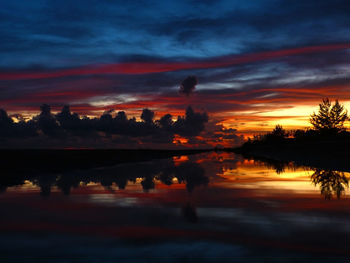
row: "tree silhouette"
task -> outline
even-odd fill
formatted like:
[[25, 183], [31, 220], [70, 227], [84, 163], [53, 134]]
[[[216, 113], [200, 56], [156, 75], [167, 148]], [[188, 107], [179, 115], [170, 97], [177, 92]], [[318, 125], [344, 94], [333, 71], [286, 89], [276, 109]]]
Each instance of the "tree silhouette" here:
[[321, 132], [328, 132], [326, 133], [332, 132], [337, 133], [344, 130], [344, 123], [348, 118], [347, 110], [345, 109], [343, 105], [339, 104], [338, 100], [336, 100], [334, 106], [328, 98], [324, 98], [319, 105], [319, 109], [317, 114], [313, 113], [310, 117], [310, 122], [313, 126], [314, 130]]
[[272, 136], [284, 138], [288, 136], [288, 133], [283, 128], [281, 125], [276, 125], [274, 129], [271, 134], [272, 134]]
[[48, 135], [52, 135], [56, 134], [59, 127], [59, 125], [56, 120], [54, 116], [51, 112], [51, 107], [47, 104], [43, 104], [40, 106], [41, 112], [38, 117], [38, 123], [39, 127], [43, 132], [44, 134]]
[[273, 143], [279, 143], [286, 139], [288, 137], [289, 133], [280, 125], [276, 125], [273, 131], [261, 136], [262, 135], [254, 136], [254, 140], [257, 141], [263, 141]]

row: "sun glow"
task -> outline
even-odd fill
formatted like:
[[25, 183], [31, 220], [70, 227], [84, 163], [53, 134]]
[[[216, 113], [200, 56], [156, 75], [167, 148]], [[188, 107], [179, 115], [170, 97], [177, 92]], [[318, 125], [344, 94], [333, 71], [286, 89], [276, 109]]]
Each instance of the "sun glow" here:
[[[311, 127], [309, 120], [311, 114], [318, 111], [318, 103], [313, 103], [313, 105], [300, 105], [288, 107], [284, 106], [279, 109], [278, 108], [274, 109], [267, 106], [265, 110], [260, 111], [232, 112], [225, 120], [221, 122], [226, 128], [234, 128], [238, 130], [237, 133], [243, 134], [245, 138], [260, 133], [264, 133], [272, 130], [277, 124], [281, 125], [288, 130], [303, 129]], [[350, 109], [350, 101], [340, 101], [346, 109]], [[345, 127], [349, 128], [350, 124], [349, 122], [345, 122]]]
[[188, 143], [188, 139], [179, 135], [175, 134], [173, 140], [173, 144], [179, 145], [186, 144]]

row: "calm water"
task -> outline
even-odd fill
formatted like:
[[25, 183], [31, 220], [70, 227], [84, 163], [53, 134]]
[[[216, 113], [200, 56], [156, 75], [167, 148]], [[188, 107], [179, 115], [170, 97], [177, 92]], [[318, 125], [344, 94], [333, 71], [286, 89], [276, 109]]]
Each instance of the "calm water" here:
[[57, 174], [26, 174], [0, 180], [0, 262], [282, 262], [329, 262], [349, 262], [350, 214], [350, 201], [347, 187], [350, 174], [277, 163], [271, 164], [245, 159], [241, 156], [227, 153], [208, 153], [147, 162], [126, 164], [95, 169]]

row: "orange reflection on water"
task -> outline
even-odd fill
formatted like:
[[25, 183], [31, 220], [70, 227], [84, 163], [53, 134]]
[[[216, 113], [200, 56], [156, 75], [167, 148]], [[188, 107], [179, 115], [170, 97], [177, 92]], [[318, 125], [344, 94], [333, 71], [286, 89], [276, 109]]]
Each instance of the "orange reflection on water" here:
[[281, 192], [284, 191], [291, 191], [295, 193], [303, 193], [307, 192], [314, 193], [319, 193], [319, 191], [310, 181], [310, 177], [312, 173], [311, 169], [301, 168], [294, 168], [292, 167], [286, 168], [281, 173], [267, 166], [252, 160], [245, 160], [242, 162], [238, 162], [236, 167], [227, 169], [223, 166], [222, 172], [217, 175], [225, 179], [224, 183], [220, 183], [220, 187], [231, 188], [239, 188], [265, 190], [269, 193], [268, 190]]
[[189, 160], [188, 156], [184, 155], [180, 156], [175, 156], [173, 157], [173, 161], [175, 165], [178, 165], [185, 162], [189, 161]]
[[[303, 167], [296, 167], [291, 163], [278, 163], [257, 161], [227, 152], [210, 152], [193, 155], [184, 156], [177, 156], [167, 160], [157, 160], [152, 163], [136, 163], [130, 166], [125, 165], [117, 166], [110, 170], [106, 168], [94, 171], [91, 176], [84, 173], [63, 176], [59, 175], [53, 177], [40, 176], [27, 180], [21, 185], [7, 187], [7, 192], [19, 193], [32, 192], [39, 192], [44, 195], [61, 192], [67, 195], [73, 195], [81, 193], [88, 194], [100, 194], [117, 192], [122, 193], [132, 193], [163, 194], [176, 190], [192, 192], [209, 191], [208, 187], [222, 190], [233, 191], [229, 194], [232, 198], [240, 188], [246, 196], [249, 191], [251, 196], [273, 196], [277, 194], [293, 195], [299, 198], [303, 195], [322, 196], [326, 199], [340, 198], [347, 197], [348, 181], [350, 174], [333, 171], [326, 171]], [[124, 169], [126, 173], [120, 173]]]
[[282, 193], [296, 195], [306, 194], [317, 195], [323, 195], [324, 199], [342, 198], [347, 197], [346, 193], [350, 176], [350, 173], [323, 170], [304, 167], [295, 167], [292, 163], [278, 164], [272, 164], [251, 160], [245, 160], [236, 162], [236, 166], [232, 168], [222, 167], [222, 172], [217, 175], [225, 180], [216, 184], [220, 187], [224, 188], [245, 189], [255, 190], [260, 195], [272, 195], [275, 193], [281, 194]]

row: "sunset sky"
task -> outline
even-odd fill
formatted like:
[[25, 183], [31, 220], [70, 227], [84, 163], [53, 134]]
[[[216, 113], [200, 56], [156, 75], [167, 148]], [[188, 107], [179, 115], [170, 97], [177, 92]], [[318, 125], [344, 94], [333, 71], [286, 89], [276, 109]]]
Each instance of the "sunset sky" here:
[[[173, 116], [184, 115], [187, 106], [192, 106], [194, 110], [208, 113], [207, 132], [216, 128], [236, 129], [237, 134], [254, 134], [271, 129], [277, 123], [288, 129], [308, 127], [308, 117], [317, 107], [322, 98], [338, 99], [350, 110], [350, 6], [347, 0], [312, 0], [308, 1], [280, 0], [242, 1], [238, 0], [168, 1], [127, 1], [93, 0], [75, 1], [67, 0], [53, 1], [35, 0], [29, 1], [13, 0], [0, 2], [0, 106], [10, 114], [20, 113], [25, 116], [38, 114], [41, 103], [49, 103], [55, 113], [65, 104], [71, 105], [71, 110], [82, 115], [97, 116], [110, 109], [125, 111], [129, 117], [139, 117], [144, 107], [156, 112], [156, 119], [170, 112]], [[198, 83], [193, 91], [187, 94], [179, 93], [181, 82], [189, 76], [196, 76]]]

